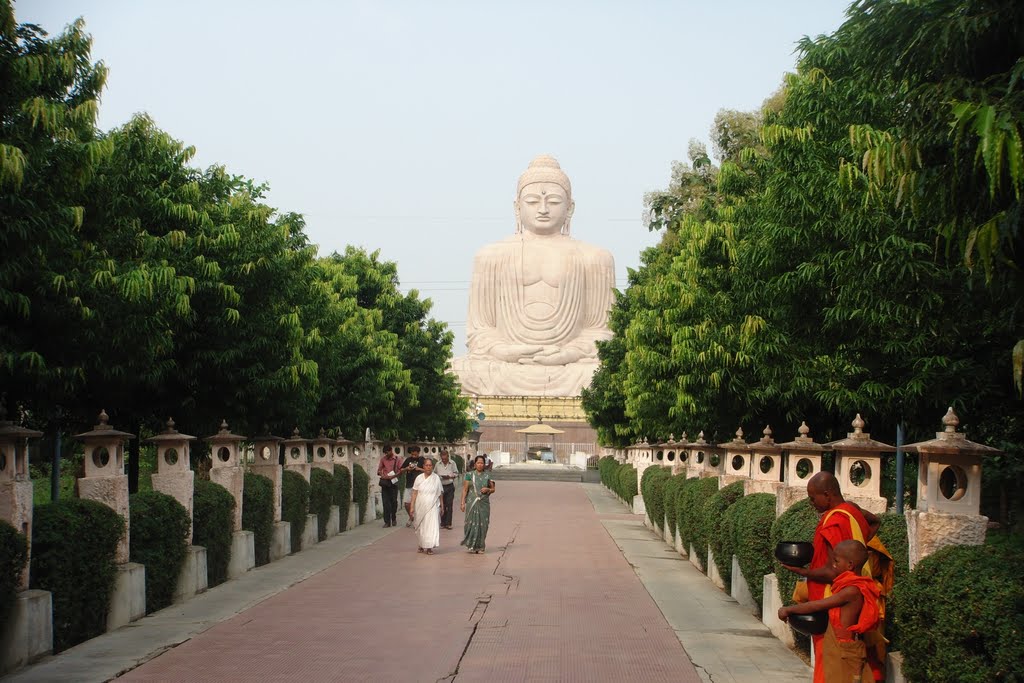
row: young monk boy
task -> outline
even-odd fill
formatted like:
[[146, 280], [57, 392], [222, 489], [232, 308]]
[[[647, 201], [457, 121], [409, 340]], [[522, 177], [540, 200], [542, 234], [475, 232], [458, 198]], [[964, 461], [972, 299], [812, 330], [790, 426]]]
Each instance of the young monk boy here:
[[867, 557], [866, 547], [857, 540], [845, 540], [834, 547], [834, 566], [838, 574], [831, 584], [832, 595], [822, 599], [780, 608], [777, 616], [784, 621], [792, 614], [806, 614], [828, 610], [829, 620], [822, 648], [823, 671], [826, 683], [849, 683], [857, 679], [866, 683], [874, 679], [867, 661], [867, 654], [862, 635], [876, 628], [879, 617], [878, 605], [879, 587], [875, 580], [860, 574]]

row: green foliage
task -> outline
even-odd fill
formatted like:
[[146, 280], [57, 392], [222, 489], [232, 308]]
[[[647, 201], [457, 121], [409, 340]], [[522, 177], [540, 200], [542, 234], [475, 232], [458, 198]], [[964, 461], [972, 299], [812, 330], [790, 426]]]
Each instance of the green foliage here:
[[942, 549], [922, 560], [909, 575], [896, 584], [892, 601], [892, 607], [900, 634], [900, 645], [904, 658], [903, 670], [908, 680], [931, 681], [938, 683], [979, 683], [993, 681], [1015, 681], [1024, 679], [1024, 609], [1024, 587], [1018, 570], [1024, 560], [1024, 554], [1015, 548], [987, 546], [950, 546]]
[[53, 605], [53, 641], [55, 653], [104, 633], [116, 572], [115, 556], [118, 544], [125, 532], [125, 521], [109, 507], [94, 501], [72, 498], [34, 507], [30, 583], [31, 587], [52, 592]]
[[777, 518], [771, 526], [769, 553], [773, 566], [773, 570], [777, 578], [780, 594], [783, 604], [788, 605], [793, 604], [792, 596], [798, 579], [797, 575], [783, 568], [773, 555], [775, 546], [781, 541], [813, 541], [814, 531], [817, 526], [820, 516], [811, 505], [809, 499], [803, 499], [790, 507]]
[[735, 552], [740, 570], [746, 580], [748, 587], [756, 605], [763, 605], [763, 576], [773, 572], [772, 566], [774, 546], [773, 535], [766, 534], [765, 530], [772, 527], [775, 520], [776, 496], [768, 493], [755, 493], [739, 498], [729, 511], [733, 527]]
[[28, 556], [27, 538], [4, 520], [0, 520], [0, 623], [5, 623], [14, 603], [16, 593]]
[[641, 479], [641, 491], [645, 505], [645, 509], [654, 529], [660, 532], [664, 526], [665, 516], [665, 505], [664, 490], [665, 484], [671, 476], [671, 470], [660, 466], [649, 466], [645, 470]]
[[328, 521], [336, 490], [333, 474], [320, 468], [312, 468], [310, 475], [309, 512], [318, 516], [318, 541], [326, 540]]
[[[877, 536], [887, 548], [894, 561], [894, 582], [898, 583], [909, 575], [908, 551], [909, 552], [906, 518], [902, 515], [891, 513], [879, 515], [880, 526], [877, 532]], [[885, 621], [885, 637], [890, 640], [889, 651], [895, 651], [900, 649], [900, 634], [891, 609], [887, 609]]]
[[179, 576], [186, 557], [192, 522], [187, 510], [172, 496], [152, 490], [131, 495], [129, 500], [130, 510], [130, 525], [129, 544], [130, 560], [145, 566], [146, 612], [150, 613], [164, 608], [172, 603]]
[[227, 572], [232, 550], [232, 532], [236, 502], [233, 496], [223, 487], [213, 482], [197, 479], [194, 485], [193, 516], [193, 544], [207, 548], [207, 570], [209, 587], [217, 586], [227, 580]]
[[707, 477], [693, 480], [685, 485], [679, 496], [677, 507], [677, 515], [681, 515], [678, 520], [680, 535], [689, 551], [691, 545], [702, 565], [706, 563], [709, 535], [709, 531], [703, 524], [703, 507], [707, 500], [718, 491], [718, 477]]
[[678, 498], [687, 479], [685, 471], [671, 477], [665, 484], [663, 494], [665, 515], [671, 537], [674, 538], [676, 534], [678, 518]]
[[359, 516], [359, 524], [365, 523], [369, 499], [369, 478], [365, 470], [358, 464], [353, 464], [353, 500], [357, 503]]
[[720, 575], [726, 586], [730, 586], [731, 579], [732, 561], [735, 545], [732, 529], [727, 527], [725, 521], [727, 513], [734, 503], [744, 496], [743, 482], [734, 482], [719, 490], [709, 497], [701, 508], [699, 524], [706, 534], [707, 543], [714, 555], [714, 559]]
[[618, 466], [615, 481], [617, 485], [617, 491], [620, 497], [626, 502], [631, 505], [634, 498], [638, 493], [637, 471], [631, 464], [623, 463]]
[[254, 532], [255, 565], [260, 566], [270, 563], [270, 548], [273, 538], [275, 522], [274, 513], [274, 484], [269, 478], [247, 471], [244, 476], [243, 493], [242, 528]]
[[305, 529], [309, 509], [310, 485], [301, 474], [286, 468], [283, 472], [282, 485], [282, 501], [281, 506], [282, 520], [290, 523], [291, 545], [291, 552], [297, 552], [301, 550], [302, 535]]
[[459, 472], [464, 474], [465, 470], [465, 461], [462, 456], [457, 454], [452, 454], [452, 459], [456, 464]]
[[615, 491], [615, 487], [613, 484], [613, 472], [617, 471], [618, 463], [614, 456], [602, 456], [598, 462], [598, 468], [600, 477], [602, 484], [613, 491]]
[[335, 484], [333, 501], [335, 505], [339, 505], [339, 522], [340, 532], [344, 532], [347, 528], [351, 505], [353, 499], [351, 474], [348, 468], [343, 465], [335, 465], [334, 470], [334, 478]]

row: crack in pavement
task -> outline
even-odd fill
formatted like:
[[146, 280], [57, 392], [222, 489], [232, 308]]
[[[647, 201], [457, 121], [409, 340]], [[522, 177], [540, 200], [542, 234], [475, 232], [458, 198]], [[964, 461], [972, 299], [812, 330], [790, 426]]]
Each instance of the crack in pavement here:
[[492, 575], [504, 577], [506, 584], [506, 595], [510, 593], [513, 587], [518, 588], [519, 582], [518, 578], [510, 574], [506, 574], [500, 571], [502, 563], [506, 553], [515, 542], [518, 533], [521, 527], [521, 523], [517, 523], [513, 528], [510, 539], [501, 550], [494, 570]]

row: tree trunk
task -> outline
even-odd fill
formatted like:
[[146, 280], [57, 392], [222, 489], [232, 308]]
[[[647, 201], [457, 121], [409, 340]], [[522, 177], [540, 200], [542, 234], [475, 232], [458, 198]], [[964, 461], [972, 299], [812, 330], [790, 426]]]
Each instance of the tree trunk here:
[[133, 494], [138, 492], [139, 478], [140, 444], [142, 430], [142, 426], [140, 423], [136, 431], [137, 437], [128, 441], [128, 461], [127, 465], [128, 469], [128, 477], [129, 493]]

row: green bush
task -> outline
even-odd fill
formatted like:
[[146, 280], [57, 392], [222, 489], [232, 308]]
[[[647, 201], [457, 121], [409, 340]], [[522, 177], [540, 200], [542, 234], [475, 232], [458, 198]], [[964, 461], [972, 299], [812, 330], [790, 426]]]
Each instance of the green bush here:
[[290, 523], [291, 544], [291, 552], [297, 552], [301, 550], [302, 536], [306, 526], [309, 507], [310, 488], [309, 484], [301, 474], [291, 470], [284, 470], [282, 481], [282, 520]]
[[616, 491], [617, 486], [617, 482], [613, 481], [616, 477], [619, 462], [611, 455], [601, 457], [598, 462], [598, 468], [602, 484], [614, 492]]
[[25, 536], [4, 520], [0, 520], [0, 624], [5, 623], [13, 605], [21, 576], [27, 560], [28, 552], [28, 544]]
[[730, 509], [733, 527], [735, 553], [740, 570], [748, 585], [751, 594], [759, 610], [763, 599], [763, 577], [773, 571], [774, 544], [770, 535], [765, 531], [771, 528], [775, 519], [776, 497], [769, 493], [754, 493], [742, 497], [734, 503]]
[[702, 508], [708, 499], [718, 491], [718, 481], [717, 476], [697, 479], [685, 486], [680, 496], [680, 500], [684, 513], [680, 520], [681, 524], [680, 529], [681, 536], [686, 540], [688, 550], [691, 545], [702, 565], [706, 563], [709, 533], [703, 524]]
[[1020, 571], [1024, 553], [1011, 547], [975, 546], [950, 546], [942, 549], [922, 560], [910, 574], [896, 583], [892, 603], [895, 621], [899, 628], [904, 673], [908, 680], [942, 683], [975, 683], [1024, 680], [1024, 586]]
[[658, 466], [648, 466], [644, 472], [641, 482], [641, 487], [646, 511], [654, 529], [660, 531], [664, 528], [665, 513], [664, 487], [671, 474], [669, 469]]
[[146, 613], [154, 612], [171, 604], [188, 548], [188, 538], [192, 525], [187, 509], [171, 496], [157, 491], [146, 491], [130, 495], [130, 531], [129, 538], [130, 560], [145, 566]]
[[452, 453], [451, 458], [456, 464], [457, 468], [460, 473], [465, 473], [466, 469], [464, 468], [466, 467], [464, 458], [461, 455], [453, 454]]
[[269, 478], [247, 471], [244, 476], [243, 495], [242, 528], [254, 532], [255, 565], [260, 566], [270, 563], [270, 548], [273, 538], [275, 522], [274, 509], [274, 484]]
[[30, 587], [52, 592], [54, 653], [59, 652], [105, 632], [107, 615], [116, 574], [115, 556], [118, 544], [125, 531], [125, 522], [113, 509], [94, 501], [70, 498], [34, 508], [30, 576]]
[[666, 520], [668, 523], [668, 528], [673, 540], [676, 534], [678, 517], [677, 512], [677, 503], [679, 494], [687, 480], [685, 472], [682, 472], [671, 477], [665, 484], [663, 497]]
[[616, 474], [617, 490], [619, 496], [630, 506], [634, 498], [638, 493], [637, 473], [635, 469], [631, 464], [624, 463], [619, 466]]
[[737, 501], [744, 496], [743, 482], [735, 482], [719, 490], [708, 498], [701, 510], [701, 520], [700, 527], [705, 530], [707, 537], [707, 544], [713, 552], [716, 566], [723, 581], [728, 589], [731, 582], [732, 556], [734, 551], [735, 544], [731, 528], [727, 529], [725, 523], [725, 514], [733, 505]]
[[781, 563], [774, 559], [774, 548], [780, 541], [813, 541], [814, 531], [821, 515], [811, 506], [809, 499], [805, 498], [790, 507], [774, 521], [771, 527], [771, 543], [770, 550], [773, 569], [776, 576], [782, 602], [786, 605], [793, 604], [792, 597], [798, 578], [796, 574], [782, 567]]
[[[894, 583], [900, 581], [909, 574], [908, 553], [908, 539], [905, 516], [894, 513], [879, 515], [880, 525], [877, 535], [885, 545], [893, 558], [895, 567], [894, 576]], [[900, 636], [892, 610], [886, 608], [885, 635], [890, 641], [889, 650], [895, 651], [900, 649]]]
[[365, 523], [369, 499], [369, 478], [366, 472], [358, 463], [353, 466], [353, 500], [357, 503], [359, 516], [358, 523], [361, 524]]
[[212, 587], [224, 582], [227, 578], [227, 572], [231, 556], [233, 520], [236, 503], [234, 497], [225, 488], [214, 482], [197, 479], [194, 486], [193, 519], [193, 544], [207, 548], [207, 562], [208, 586]]
[[348, 519], [352, 500], [352, 488], [351, 475], [349, 469], [343, 465], [335, 465], [334, 472], [334, 479], [335, 483], [334, 494], [334, 504], [339, 505], [339, 531], [344, 532], [347, 528]]
[[319, 542], [327, 538], [328, 523], [336, 487], [332, 473], [320, 468], [313, 468], [311, 472], [310, 485], [309, 512], [318, 516], [318, 527], [317, 532]]
[[678, 487], [675, 504], [676, 524], [677, 532], [682, 542], [684, 549], [688, 551], [691, 538], [690, 525], [690, 520], [692, 509], [690, 505], [690, 489], [698, 484], [700, 479], [696, 477], [688, 478]]

